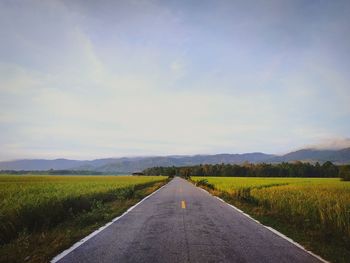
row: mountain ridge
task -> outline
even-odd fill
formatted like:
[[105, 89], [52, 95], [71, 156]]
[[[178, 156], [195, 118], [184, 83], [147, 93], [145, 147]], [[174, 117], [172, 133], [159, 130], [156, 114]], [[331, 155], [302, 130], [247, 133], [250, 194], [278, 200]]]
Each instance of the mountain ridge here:
[[282, 155], [267, 154], [260, 152], [256, 152], [237, 154], [231, 154], [227, 153], [207, 155], [177, 155], [161, 156], [131, 157], [105, 158], [90, 160], [74, 160], [62, 158], [54, 159], [25, 159], [9, 161], [4, 161], [0, 162], [0, 170], [36, 170], [41, 171], [53, 169], [54, 170], [82, 170], [111, 173], [129, 173], [156, 166], [186, 166], [202, 164], [215, 164], [220, 163], [241, 164], [245, 162], [256, 163], [278, 163], [283, 162], [306, 161], [314, 163], [318, 162], [322, 163], [327, 161], [331, 161], [337, 164], [344, 164], [350, 162], [350, 147], [338, 150], [324, 150], [308, 148], [295, 151]]

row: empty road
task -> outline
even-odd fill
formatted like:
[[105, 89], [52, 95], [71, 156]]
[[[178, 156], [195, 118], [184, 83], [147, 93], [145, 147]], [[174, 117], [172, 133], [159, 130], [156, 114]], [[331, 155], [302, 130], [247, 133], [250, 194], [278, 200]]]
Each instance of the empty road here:
[[58, 262], [62, 263], [77, 262], [208, 262], [321, 262], [316, 258], [247, 217], [221, 201], [184, 180], [176, 178], [118, 220], [62, 258]]

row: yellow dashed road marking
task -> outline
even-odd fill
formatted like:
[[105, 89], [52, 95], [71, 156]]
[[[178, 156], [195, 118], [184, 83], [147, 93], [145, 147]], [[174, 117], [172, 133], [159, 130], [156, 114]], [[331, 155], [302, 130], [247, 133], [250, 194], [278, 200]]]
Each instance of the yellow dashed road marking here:
[[181, 201], [181, 206], [184, 210], [186, 208], [186, 204], [185, 201]]

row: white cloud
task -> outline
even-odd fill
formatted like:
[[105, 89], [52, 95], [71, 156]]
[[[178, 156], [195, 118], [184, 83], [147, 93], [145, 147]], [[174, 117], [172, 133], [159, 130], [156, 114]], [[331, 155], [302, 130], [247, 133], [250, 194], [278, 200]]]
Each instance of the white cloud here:
[[340, 149], [349, 148], [350, 146], [350, 138], [326, 138], [322, 140], [319, 143], [311, 145], [308, 145], [308, 147], [316, 149]]

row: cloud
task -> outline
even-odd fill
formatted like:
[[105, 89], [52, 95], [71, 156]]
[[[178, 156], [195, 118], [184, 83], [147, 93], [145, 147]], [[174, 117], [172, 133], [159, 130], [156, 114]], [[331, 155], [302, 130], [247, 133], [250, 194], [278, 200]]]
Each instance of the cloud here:
[[350, 147], [350, 138], [329, 138], [323, 140], [319, 143], [318, 144], [310, 145], [308, 147], [316, 149], [332, 149], [334, 150], [348, 148]]

